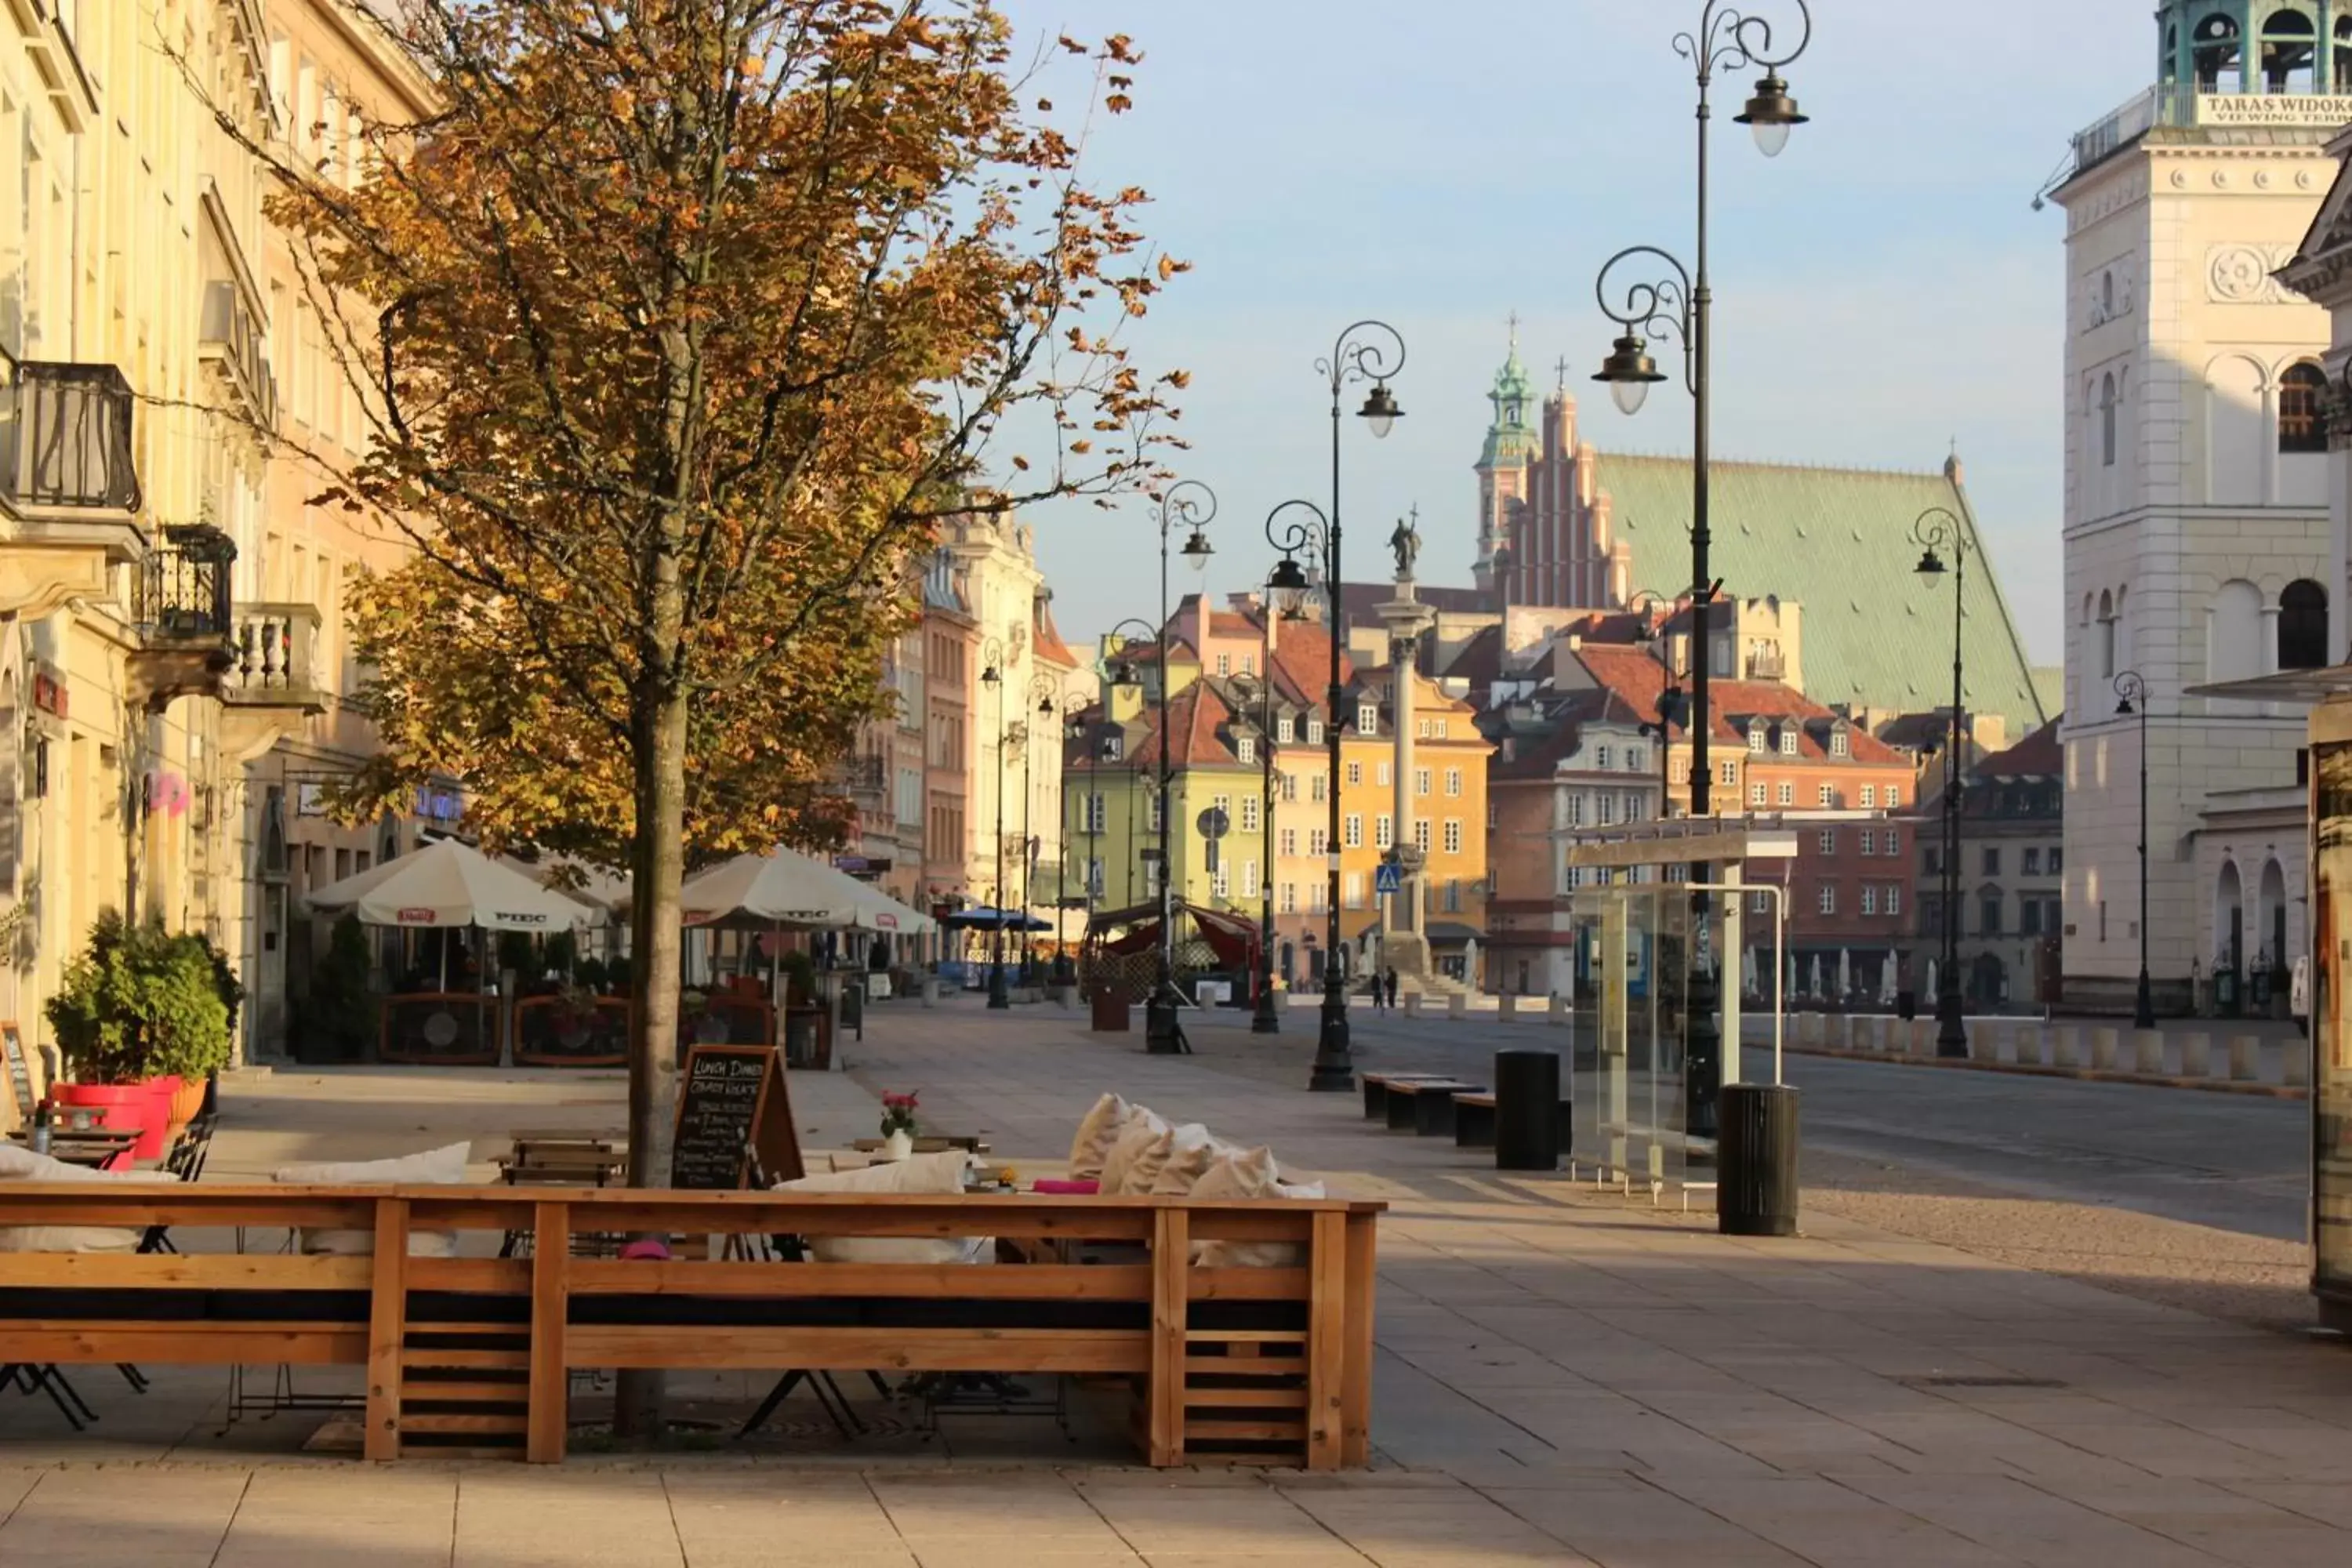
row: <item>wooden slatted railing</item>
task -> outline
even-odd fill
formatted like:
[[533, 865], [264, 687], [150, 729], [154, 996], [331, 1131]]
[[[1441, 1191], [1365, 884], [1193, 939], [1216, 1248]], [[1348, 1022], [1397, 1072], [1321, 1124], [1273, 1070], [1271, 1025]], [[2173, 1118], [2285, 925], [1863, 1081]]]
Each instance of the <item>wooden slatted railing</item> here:
[[[1333, 1468], [1368, 1464], [1377, 1204], [1320, 1199], [1225, 1203], [1066, 1195], [946, 1196], [493, 1188], [130, 1187], [10, 1183], [0, 1194], [0, 1226], [172, 1226], [184, 1250], [175, 1255], [0, 1253], [0, 1363], [341, 1363], [366, 1369], [365, 1454], [384, 1460], [441, 1442], [515, 1443], [531, 1461], [556, 1462], [565, 1451], [570, 1373], [578, 1368], [1058, 1373], [1133, 1381], [1139, 1445], [1153, 1466], [1225, 1460]], [[1079, 1243], [1107, 1260], [1008, 1265], [623, 1260], [572, 1257], [575, 1236], [666, 1234], [699, 1251], [704, 1238], [758, 1235], [1014, 1239], [1040, 1257]], [[369, 1257], [257, 1256], [204, 1252], [204, 1232], [237, 1226], [373, 1231]], [[1190, 1249], [1201, 1241], [1297, 1244], [1300, 1267], [1194, 1268]], [[412, 1232], [457, 1233], [462, 1252], [488, 1252], [498, 1232], [529, 1233], [530, 1258], [411, 1258]], [[161, 1292], [205, 1292], [193, 1319], [158, 1310]], [[43, 1306], [73, 1290], [71, 1313]], [[922, 1322], [897, 1321], [920, 1302]]]

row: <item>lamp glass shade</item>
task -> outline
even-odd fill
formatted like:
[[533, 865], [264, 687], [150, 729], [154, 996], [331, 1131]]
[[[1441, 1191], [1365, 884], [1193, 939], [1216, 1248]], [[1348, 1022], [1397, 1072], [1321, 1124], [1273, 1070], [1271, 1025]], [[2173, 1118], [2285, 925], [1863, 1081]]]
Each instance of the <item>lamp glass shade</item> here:
[[1756, 144], [1761, 153], [1768, 158], [1777, 158], [1786, 147], [1790, 139], [1791, 126], [1785, 121], [1751, 121], [1751, 132]]
[[1365, 419], [1376, 439], [1384, 439], [1392, 430], [1395, 420], [1402, 416], [1403, 412], [1385, 382], [1376, 383], [1359, 412], [1360, 417]]
[[1214, 552], [1203, 531], [1196, 528], [1182, 548], [1181, 552], [1186, 563], [1196, 572], [1204, 573], [1210, 557]]
[[1776, 157], [1786, 147], [1791, 129], [1809, 121], [1788, 92], [1788, 83], [1775, 73], [1769, 73], [1759, 80], [1754, 92], [1735, 121], [1749, 127], [1760, 152], [1767, 157]]
[[1946, 573], [1946, 568], [1939, 556], [1932, 547], [1924, 551], [1916, 569], [1916, 574], [1933, 580], [1939, 579]]
[[992, 686], [999, 684], [1002, 679], [999, 669], [993, 663], [984, 668], [981, 678], [982, 684]]
[[1611, 383], [1611, 392], [1613, 402], [1621, 412], [1629, 416], [1636, 415], [1645, 404], [1650, 384], [1643, 381], [1618, 381]]

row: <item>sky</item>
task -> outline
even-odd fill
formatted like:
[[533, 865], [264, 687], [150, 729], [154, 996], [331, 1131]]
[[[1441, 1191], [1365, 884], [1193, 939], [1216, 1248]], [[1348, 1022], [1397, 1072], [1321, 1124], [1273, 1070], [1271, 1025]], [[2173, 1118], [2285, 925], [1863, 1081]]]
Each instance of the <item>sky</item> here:
[[[1599, 267], [1622, 246], [1654, 242], [1689, 258], [1695, 220], [1694, 80], [1671, 39], [1698, 20], [1692, 0], [1000, 0], [1024, 42], [1126, 32], [1144, 53], [1129, 114], [1097, 121], [1086, 156], [1096, 184], [1144, 185], [1152, 239], [1192, 264], [1127, 336], [1145, 366], [1188, 368], [1181, 470], [1219, 496], [1207, 588], [1219, 595], [1261, 581], [1272, 560], [1262, 520], [1282, 500], [1328, 495], [1328, 390], [1313, 366], [1347, 323], [1373, 316], [1399, 329], [1410, 355], [1394, 388], [1408, 415], [1383, 443], [1350, 428], [1343, 457], [1351, 579], [1375, 568], [1393, 518], [1419, 504], [1424, 582], [1466, 584], [1475, 547], [1475, 460], [1514, 310], [1525, 360], [1548, 389], [1564, 355], [1587, 438], [1607, 450], [1686, 453], [1689, 404], [1668, 386], [1628, 419], [1590, 379], [1612, 336], [1592, 294]], [[2060, 661], [2063, 213], [2029, 206], [2078, 132], [2150, 84], [2157, 53], [2151, 0], [1814, 0], [1813, 42], [1785, 74], [1811, 122], [1771, 161], [1730, 121], [1755, 72], [1719, 80], [1714, 143], [1715, 450], [1720, 458], [1927, 470], [1957, 446], [1993, 565], [2036, 662]], [[1110, 512], [1071, 502], [1032, 511], [1061, 630], [1075, 642], [1157, 605], [1139, 552], [1157, 546], [1147, 502]], [[1055, 65], [1039, 85], [1066, 115], [1083, 97], [1084, 79]], [[1753, 15], [1793, 20], [1797, 0], [1750, 0]]]

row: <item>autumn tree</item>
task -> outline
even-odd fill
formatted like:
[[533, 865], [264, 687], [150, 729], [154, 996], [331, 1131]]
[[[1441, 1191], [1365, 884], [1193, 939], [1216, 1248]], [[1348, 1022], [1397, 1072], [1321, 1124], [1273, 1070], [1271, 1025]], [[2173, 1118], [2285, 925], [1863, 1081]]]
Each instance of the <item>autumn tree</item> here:
[[[433, 82], [439, 106], [422, 124], [361, 126], [365, 164], [353, 181], [279, 158], [272, 218], [290, 230], [373, 426], [371, 454], [327, 493], [382, 516], [415, 545], [412, 563], [359, 589], [355, 609], [387, 752], [349, 799], [356, 809], [394, 801], [434, 773], [460, 780], [488, 837], [620, 860], [632, 881], [631, 1179], [666, 1182], [677, 1062], [680, 883], [688, 848], [760, 848], [826, 826], [821, 769], [878, 704], [877, 658], [911, 615], [907, 572], [942, 512], [1150, 484], [1178, 373], [1146, 377], [1116, 340], [1177, 267], [1134, 227], [1139, 190], [1095, 191], [1078, 174], [1081, 142], [1030, 106], [1006, 21], [979, 0], [415, 0], [390, 14], [347, 1]], [[1059, 47], [1092, 61], [1097, 108], [1124, 109], [1135, 52], [1118, 37]], [[1009, 419], [1037, 445], [982, 464]]]

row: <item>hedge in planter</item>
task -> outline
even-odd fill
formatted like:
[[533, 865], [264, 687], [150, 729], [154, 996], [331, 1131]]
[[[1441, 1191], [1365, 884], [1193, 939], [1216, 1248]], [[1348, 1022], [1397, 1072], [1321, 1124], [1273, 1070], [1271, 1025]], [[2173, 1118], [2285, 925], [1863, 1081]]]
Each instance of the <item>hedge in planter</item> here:
[[159, 922], [131, 926], [109, 912], [94, 927], [88, 949], [67, 968], [59, 992], [45, 1004], [45, 1014], [74, 1084], [94, 1087], [101, 1098], [123, 1102], [128, 1097], [102, 1093], [107, 1088], [168, 1083], [143, 1103], [110, 1109], [147, 1131], [138, 1146], [141, 1158], [160, 1154], [168, 1127], [171, 1096], [184, 1081], [201, 1082], [227, 1063], [232, 1053], [230, 988], [236, 984], [206, 939], [193, 933], [167, 933]]

